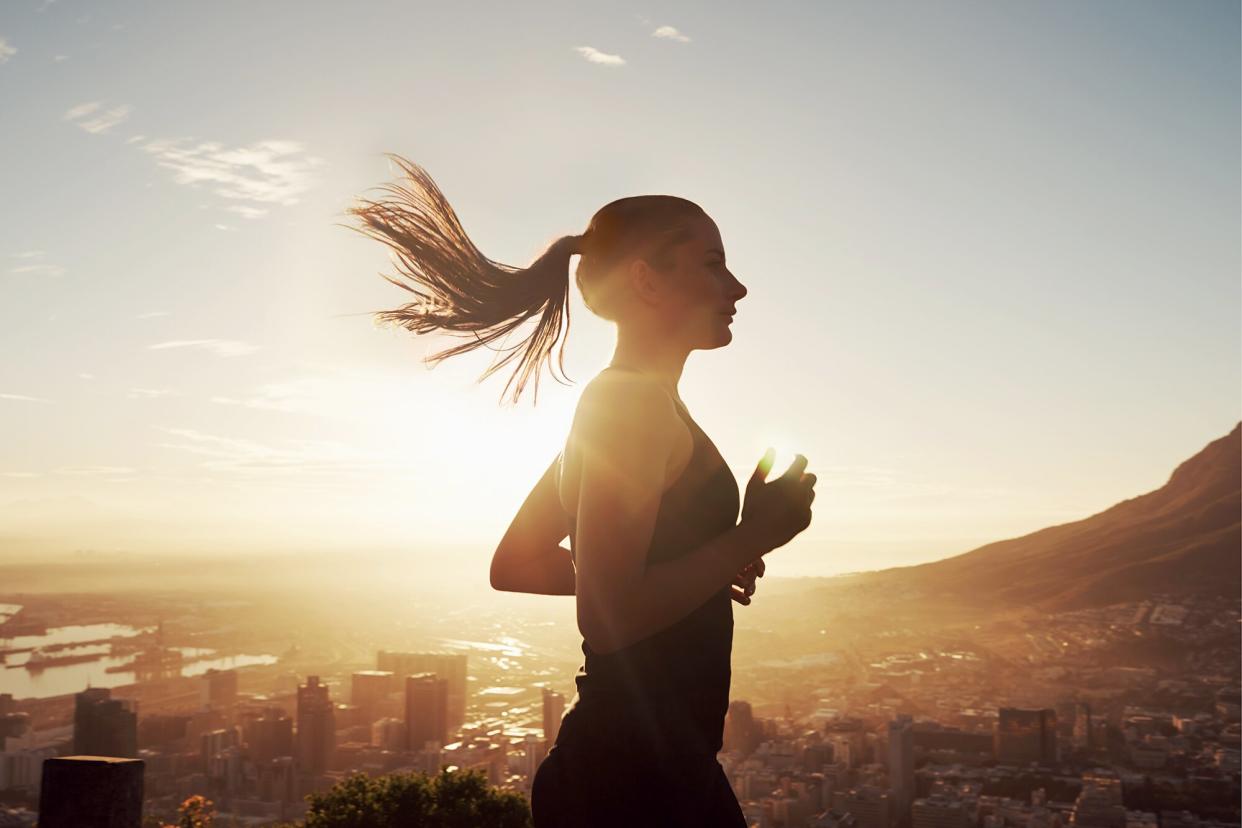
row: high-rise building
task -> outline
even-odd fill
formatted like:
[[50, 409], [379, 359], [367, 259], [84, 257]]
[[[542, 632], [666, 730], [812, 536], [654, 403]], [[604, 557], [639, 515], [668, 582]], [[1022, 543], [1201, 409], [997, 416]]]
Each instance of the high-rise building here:
[[465, 721], [468, 663], [466, 653], [415, 653], [380, 651], [377, 655], [377, 670], [393, 672], [399, 690], [407, 676], [425, 673], [434, 673], [447, 682], [448, 694], [448, 715], [447, 726], [450, 731], [455, 731], [463, 726]]
[[968, 815], [967, 806], [960, 800], [937, 795], [914, 800], [911, 811], [911, 828], [965, 828], [973, 823], [973, 815]]
[[565, 700], [563, 695], [544, 687], [542, 691], [542, 723], [546, 749], [550, 749], [555, 742], [558, 734], [565, 707]]
[[1098, 770], [1082, 774], [1083, 786], [1076, 800], [1072, 814], [1072, 824], [1077, 828], [1113, 828], [1126, 825], [1127, 815], [1123, 802], [1122, 785], [1120, 778], [1112, 772]]
[[761, 739], [758, 727], [750, 704], [742, 699], [730, 702], [725, 720], [722, 747], [722, 751], [735, 751], [747, 756], [757, 748]]
[[132, 758], [137, 757], [137, 718], [136, 703], [130, 700], [111, 699], [111, 690], [104, 688], [89, 688], [75, 696], [74, 737], [74, 753], [80, 756], [92, 756]]
[[351, 677], [351, 704], [359, 709], [362, 723], [370, 726], [375, 720], [379, 703], [397, 689], [394, 673], [387, 671], [355, 671]]
[[243, 735], [251, 761], [257, 764], [265, 764], [278, 757], [285, 756], [291, 757], [295, 755], [293, 722], [278, 706], [266, 710], [260, 717], [246, 719], [243, 724]]
[[398, 751], [404, 751], [407, 746], [407, 740], [405, 724], [401, 719], [386, 717], [377, 720], [372, 724], [370, 741], [372, 745], [385, 750]]
[[204, 707], [217, 708], [227, 708], [236, 703], [238, 696], [238, 674], [236, 670], [224, 670], [210, 669], [200, 677], [200, 705]]
[[892, 821], [892, 803], [888, 792], [871, 786], [863, 786], [833, 793], [833, 806], [835, 810], [847, 812], [855, 816], [857, 828], [889, 828]]
[[1053, 765], [1058, 761], [1056, 734], [1057, 721], [1055, 711], [1049, 708], [1040, 709], [1000, 708], [995, 735], [995, 750], [997, 758], [1002, 763], [1024, 765], [1034, 762], [1046, 765]]
[[407, 676], [405, 680], [406, 728], [408, 749], [416, 751], [423, 750], [427, 742], [436, 742], [441, 748], [448, 742], [447, 710], [448, 682], [432, 672]]
[[900, 715], [888, 724], [888, 767], [890, 784], [893, 794], [895, 816], [899, 825], [907, 823], [915, 791], [913, 747], [913, 719], [907, 715]]
[[1089, 702], [1078, 702], [1075, 707], [1075, 713], [1073, 725], [1073, 748], [1081, 750], [1091, 751], [1095, 748], [1093, 736], [1093, 719], [1091, 706]]
[[314, 774], [321, 773], [332, 765], [335, 742], [335, 725], [334, 706], [331, 700], [328, 687], [320, 682], [318, 676], [309, 676], [306, 685], [297, 687], [297, 725], [296, 742], [298, 766], [301, 771]]

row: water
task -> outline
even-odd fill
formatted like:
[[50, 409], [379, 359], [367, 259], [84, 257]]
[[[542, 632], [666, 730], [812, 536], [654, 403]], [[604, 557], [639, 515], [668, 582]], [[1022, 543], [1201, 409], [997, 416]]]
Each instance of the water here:
[[[0, 650], [39, 647], [55, 644], [82, 644], [52, 651], [49, 655], [60, 656], [93, 654], [100, 657], [90, 661], [51, 666], [39, 671], [29, 671], [24, 666], [31, 653], [25, 652], [7, 655], [0, 667], [0, 693], [11, 693], [15, 699], [43, 698], [80, 692], [88, 686], [109, 688], [135, 683], [138, 679], [132, 671], [107, 673], [107, 668], [126, 664], [133, 660], [135, 653], [112, 655], [108, 644], [84, 644], [110, 639], [130, 638], [151, 630], [116, 624], [94, 624], [49, 628], [46, 635], [34, 635], [0, 638]], [[247, 666], [273, 664], [278, 661], [277, 656], [266, 654], [211, 657], [215, 651], [201, 648], [171, 648], [180, 650], [187, 660], [180, 669], [181, 676], [201, 675], [210, 669], [230, 669]]]

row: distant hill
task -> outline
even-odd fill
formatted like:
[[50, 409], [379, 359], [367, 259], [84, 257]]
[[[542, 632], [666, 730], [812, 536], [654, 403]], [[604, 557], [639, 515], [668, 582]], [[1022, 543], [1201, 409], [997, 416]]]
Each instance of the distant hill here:
[[999, 603], [1033, 606], [1050, 612], [1142, 599], [1155, 592], [1177, 593], [1187, 598], [1202, 595], [1238, 596], [1242, 587], [1242, 426], [1241, 422], [1227, 435], [1214, 441], [1175, 469], [1167, 483], [1155, 491], [1121, 502], [1104, 511], [1075, 522], [1054, 526], [1014, 539], [995, 542], [957, 556], [927, 564], [858, 575], [848, 580], [874, 595], [900, 595], [909, 600], [955, 601], [967, 606]]

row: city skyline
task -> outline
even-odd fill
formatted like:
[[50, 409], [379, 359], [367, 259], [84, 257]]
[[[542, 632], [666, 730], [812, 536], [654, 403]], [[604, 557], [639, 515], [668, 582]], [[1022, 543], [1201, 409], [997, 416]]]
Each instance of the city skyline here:
[[729, 348], [690, 356], [680, 390], [741, 483], [769, 444], [781, 469], [799, 451], [820, 477], [815, 523], [769, 562], [769, 575], [818, 575], [931, 561], [1090, 514], [1163, 485], [1174, 466], [1239, 420], [1239, 89], [1236, 4], [1056, 3], [1005, 9], [960, 4], [729, 9], [683, 3], [654, 14], [553, 4], [476, 13], [383, 3], [350, 10], [296, 4], [158, 7], [31, 0], [0, 13], [0, 95], [10, 116], [0, 174], [23, 204], [0, 229], [0, 315], [8, 358], [0, 375], [0, 550], [13, 562], [83, 550], [167, 553], [414, 550], [479, 576], [523, 497], [563, 443], [582, 384], [609, 360], [613, 334], [572, 292], [566, 364], [572, 388], [543, 377], [537, 406], [498, 407], [504, 376], [476, 385], [490, 354], [468, 355], [427, 371], [418, 360], [454, 341], [375, 329], [367, 314], [405, 301], [379, 274], [394, 272], [383, 249], [340, 226], [353, 199], [397, 176], [380, 154], [395, 151], [427, 167], [488, 257], [522, 266], [558, 235], [581, 232], [595, 209], [622, 195], [668, 191], [698, 201], [719, 223], [732, 269], [747, 286]]

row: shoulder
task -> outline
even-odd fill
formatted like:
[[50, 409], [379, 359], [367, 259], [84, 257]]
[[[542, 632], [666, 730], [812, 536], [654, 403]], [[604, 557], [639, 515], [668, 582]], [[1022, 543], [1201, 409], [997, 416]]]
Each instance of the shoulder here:
[[680, 422], [673, 400], [666, 390], [657, 382], [640, 374], [628, 372], [605, 371], [594, 378], [583, 388], [574, 418], [574, 429], [584, 436], [591, 435], [603, 440], [640, 438], [662, 442], [661, 437], [675, 434]]

